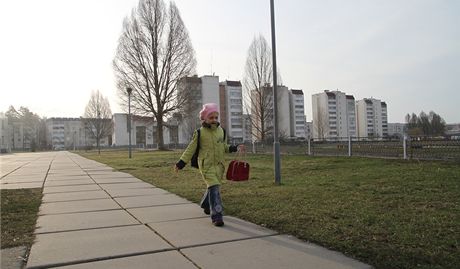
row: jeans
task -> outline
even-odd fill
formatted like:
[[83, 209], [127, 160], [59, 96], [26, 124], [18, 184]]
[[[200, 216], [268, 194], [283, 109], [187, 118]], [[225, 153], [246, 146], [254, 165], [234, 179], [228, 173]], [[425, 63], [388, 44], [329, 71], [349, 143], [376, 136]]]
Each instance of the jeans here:
[[204, 194], [200, 204], [201, 208], [206, 209], [206, 208], [210, 208], [211, 214], [211, 218], [213, 221], [217, 220], [222, 219], [223, 206], [220, 194], [220, 187], [219, 185], [215, 185], [210, 187], [209, 187]]

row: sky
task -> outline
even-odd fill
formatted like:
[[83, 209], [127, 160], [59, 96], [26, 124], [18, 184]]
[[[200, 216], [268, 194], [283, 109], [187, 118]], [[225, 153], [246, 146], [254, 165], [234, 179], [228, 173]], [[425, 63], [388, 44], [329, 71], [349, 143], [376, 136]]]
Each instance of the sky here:
[[[283, 84], [290, 88], [304, 90], [307, 120], [311, 121], [311, 95], [326, 90], [338, 90], [354, 95], [356, 100], [372, 97], [387, 102], [389, 122], [404, 122], [405, 114], [435, 111], [449, 123], [460, 123], [460, 1], [454, 0], [314, 0], [275, 0], [277, 61]], [[25, 106], [42, 117], [81, 117], [93, 91], [98, 90], [109, 99], [113, 113], [126, 111], [119, 106], [112, 66], [123, 20], [138, 5], [138, 0], [5, 0], [0, 2], [0, 111], [5, 112], [9, 106]], [[198, 76], [216, 74], [220, 80], [242, 80], [248, 47], [255, 36], [261, 34], [271, 43], [269, 0], [176, 0], [176, 5], [189, 32], [196, 55]]]

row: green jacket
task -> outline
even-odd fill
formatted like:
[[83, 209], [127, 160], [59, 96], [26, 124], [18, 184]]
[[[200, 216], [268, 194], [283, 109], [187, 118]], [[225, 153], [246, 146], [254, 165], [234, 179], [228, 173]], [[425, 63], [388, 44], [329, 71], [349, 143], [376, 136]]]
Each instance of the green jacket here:
[[[203, 179], [206, 183], [208, 188], [215, 185], [220, 185], [222, 182], [225, 169], [224, 162], [224, 153], [230, 152], [230, 147], [227, 143], [227, 138], [224, 142], [224, 130], [220, 127], [214, 128], [200, 127], [200, 146], [198, 160], [199, 169]], [[181, 160], [186, 163], [190, 163], [192, 157], [196, 150], [198, 135], [196, 130], [195, 130], [191, 141], [182, 155], [180, 159]]]

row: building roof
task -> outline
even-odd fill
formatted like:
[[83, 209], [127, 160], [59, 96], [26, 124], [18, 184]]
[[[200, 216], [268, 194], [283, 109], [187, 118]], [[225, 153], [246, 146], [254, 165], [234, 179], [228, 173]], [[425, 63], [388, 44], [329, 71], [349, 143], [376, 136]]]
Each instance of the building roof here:
[[381, 102], [381, 106], [383, 107], [387, 107], [387, 104], [385, 102]]
[[228, 86], [237, 87], [241, 87], [242, 85], [240, 81], [234, 81], [226, 80], [225, 83]]
[[303, 95], [304, 94], [302, 90], [293, 89], [291, 90], [292, 94], [294, 94]]
[[354, 100], [355, 99], [353, 95], [346, 95], [346, 99], [350, 99]]

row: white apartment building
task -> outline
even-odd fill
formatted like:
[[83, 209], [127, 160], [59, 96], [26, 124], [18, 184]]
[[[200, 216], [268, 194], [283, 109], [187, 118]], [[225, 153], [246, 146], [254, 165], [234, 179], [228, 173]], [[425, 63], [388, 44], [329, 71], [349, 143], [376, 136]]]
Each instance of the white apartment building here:
[[[131, 146], [138, 148], [157, 148], [158, 143], [157, 138], [157, 125], [155, 119], [152, 117], [148, 117], [135, 115], [131, 115]], [[113, 146], [129, 146], [128, 114], [124, 113], [116, 113], [113, 115], [114, 131], [112, 136]], [[179, 135], [179, 122], [176, 117], [171, 117], [165, 124], [163, 128], [163, 140], [164, 144], [176, 144], [189, 142], [181, 141]]]
[[302, 90], [291, 89], [289, 94], [290, 96], [290, 106], [291, 122], [290, 127], [291, 125], [290, 137], [307, 138], [305, 107], [304, 102], [304, 95]]
[[[289, 138], [291, 133], [291, 118], [290, 97], [290, 93], [287, 87], [281, 85], [277, 87], [278, 120], [279, 134], [279, 138]], [[265, 105], [264, 112], [266, 116], [264, 118], [264, 129], [269, 131], [265, 134], [268, 136], [273, 136], [273, 130], [274, 122], [273, 118], [274, 114], [273, 108], [273, 91], [272, 87], [263, 87], [264, 94], [267, 98]], [[251, 93], [252, 102], [251, 105], [251, 114], [253, 126], [253, 130], [252, 132], [254, 141], [259, 141], [261, 138], [260, 129], [261, 131], [261, 121], [260, 116], [255, 116], [260, 110], [258, 106], [261, 102], [257, 99], [261, 99], [260, 98], [255, 89]]]
[[323, 92], [312, 95], [312, 106], [313, 128], [313, 138], [326, 139], [346, 139], [350, 136], [356, 136], [357, 132], [356, 123], [355, 100], [352, 95], [348, 95], [343, 92], [338, 91], [330, 91], [326, 90]]
[[[77, 149], [88, 146], [96, 146], [96, 141], [92, 135], [87, 131], [81, 118], [50, 118], [46, 120], [47, 139], [47, 143], [51, 148], [55, 150], [72, 149]], [[111, 140], [108, 136], [104, 138], [102, 138], [100, 142], [101, 146], [106, 146], [110, 144]]]
[[358, 132], [358, 137], [374, 137], [379, 138], [388, 136], [387, 108], [386, 103], [380, 100], [372, 98], [365, 98], [356, 102], [356, 108]]
[[220, 109], [220, 122], [227, 132], [229, 140], [228, 139], [229, 143], [240, 143], [244, 141], [243, 116], [243, 107], [242, 86], [240, 81], [230, 81], [226, 80], [226, 81], [219, 83]]
[[181, 110], [182, 117], [181, 122], [179, 125], [179, 143], [185, 143], [190, 140], [194, 132], [201, 124], [199, 117], [199, 112], [201, 109], [203, 104], [208, 103], [216, 103], [220, 108], [219, 83], [219, 76], [204, 76], [200, 77], [196, 76], [191, 77], [185, 77], [180, 80], [178, 84], [178, 90], [180, 94], [186, 94], [189, 100], [189, 101]]

